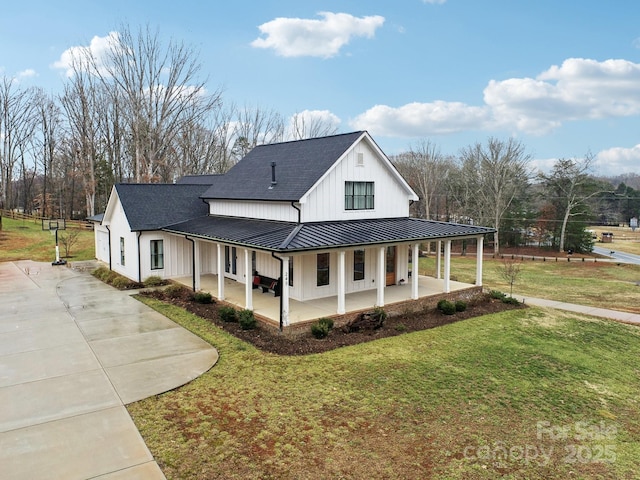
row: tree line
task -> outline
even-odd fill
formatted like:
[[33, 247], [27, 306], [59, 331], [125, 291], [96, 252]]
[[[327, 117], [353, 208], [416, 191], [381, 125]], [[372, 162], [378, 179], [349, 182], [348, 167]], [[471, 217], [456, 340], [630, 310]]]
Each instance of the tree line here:
[[[54, 96], [37, 87], [23, 88], [15, 78], [0, 77], [0, 208], [17, 209], [46, 217], [83, 218], [104, 211], [113, 184], [120, 182], [172, 182], [185, 175], [224, 173], [256, 145], [338, 133], [335, 124], [326, 118], [297, 113], [289, 120], [276, 111], [256, 106], [240, 106], [224, 102], [223, 89], [209, 90], [195, 50], [178, 41], [163, 43], [158, 32], [146, 27], [134, 31], [123, 25], [117, 34], [111, 34], [106, 50], [97, 55], [87, 47], [69, 50], [69, 69], [62, 93]], [[558, 160], [549, 174], [534, 174], [530, 168], [531, 157], [523, 144], [513, 139], [489, 138], [485, 144], [478, 143], [462, 148], [457, 156], [441, 154], [437, 146], [428, 139], [390, 158], [421, 198], [413, 207], [413, 214], [422, 218], [488, 225], [498, 229], [494, 245], [522, 245], [532, 242], [579, 251], [588, 247], [583, 227], [586, 222], [621, 223], [640, 213], [639, 176], [632, 175], [625, 179], [597, 179], [589, 173], [594, 157]]]
[[274, 110], [224, 103], [222, 89], [209, 91], [196, 52], [182, 43], [173, 41], [163, 45], [158, 32], [146, 27], [134, 32], [124, 25], [118, 35], [111, 35], [107, 50], [98, 55], [86, 47], [70, 50], [69, 69], [62, 95], [49, 95], [40, 88], [23, 88], [15, 78], [0, 78], [0, 208], [19, 209], [44, 216], [73, 218], [90, 216], [104, 210], [112, 185], [118, 182], [172, 182], [183, 175], [224, 172], [256, 145], [289, 139], [299, 139], [336, 133], [336, 126], [320, 118], [298, 113], [288, 120]]
[[640, 217], [640, 176], [633, 174], [614, 178], [598, 177], [592, 174], [594, 156], [588, 152], [583, 158], [559, 158], [548, 173], [536, 172], [531, 168], [531, 157], [522, 143], [512, 138], [505, 140], [491, 137], [484, 144], [479, 142], [461, 149], [457, 156], [444, 155], [433, 142], [425, 140], [412, 147], [408, 151], [392, 157], [392, 161], [421, 198], [413, 206], [413, 215], [430, 220], [477, 224], [495, 228], [494, 251], [498, 253], [500, 247], [544, 246], [560, 251], [586, 252], [592, 250], [592, 236], [586, 228], [589, 224], [614, 225], [629, 225], [631, 219]]

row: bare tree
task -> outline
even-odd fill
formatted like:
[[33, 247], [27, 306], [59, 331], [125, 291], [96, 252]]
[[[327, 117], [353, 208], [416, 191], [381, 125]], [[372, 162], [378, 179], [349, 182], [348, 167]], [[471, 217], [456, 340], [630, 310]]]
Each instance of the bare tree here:
[[60, 108], [53, 99], [48, 96], [41, 90], [39, 90], [37, 107], [38, 109], [38, 128], [40, 131], [42, 156], [41, 161], [43, 169], [42, 198], [40, 211], [42, 216], [46, 217], [51, 216], [53, 210], [49, 200], [51, 193], [51, 183], [52, 167], [54, 160], [57, 147], [58, 137], [60, 135], [61, 117]]
[[513, 297], [513, 286], [516, 282], [522, 270], [522, 264], [519, 260], [512, 258], [502, 258], [502, 264], [496, 267], [497, 273], [509, 284], [510, 288], [510, 296]]
[[568, 221], [572, 217], [586, 214], [588, 209], [588, 200], [604, 192], [596, 183], [594, 177], [590, 174], [595, 156], [589, 153], [582, 159], [558, 159], [555, 163], [551, 172], [547, 175], [540, 173], [539, 178], [543, 183], [547, 194], [554, 199], [556, 204], [560, 206], [562, 214], [559, 250], [564, 252]]
[[451, 159], [441, 154], [437, 146], [429, 140], [423, 140], [413, 147], [407, 152], [397, 156], [393, 160], [395, 165], [403, 176], [418, 193], [422, 210], [420, 217], [427, 219], [439, 219], [438, 200], [446, 198], [447, 192], [448, 177], [453, 166]]
[[236, 113], [237, 117], [234, 126], [233, 133], [234, 143], [232, 151], [236, 161], [241, 159], [252, 149], [257, 145], [268, 144], [278, 142], [284, 140], [284, 120], [282, 116], [274, 110], [268, 110], [258, 107], [252, 107], [246, 106], [242, 109], [238, 109]]
[[158, 32], [152, 32], [148, 26], [135, 34], [125, 25], [110, 43], [105, 58], [90, 57], [93, 73], [101, 78], [105, 85], [117, 92], [113, 94], [124, 101], [125, 106], [120, 113], [126, 115], [132, 145], [133, 173], [136, 182], [157, 180], [160, 168], [168, 168], [176, 160], [173, 148], [176, 139], [186, 126], [198, 123], [220, 105], [220, 90], [208, 94], [205, 81], [198, 78], [201, 67], [194, 50], [181, 43], [172, 41], [165, 47], [160, 40]]
[[339, 121], [337, 117], [327, 111], [313, 111], [305, 110], [301, 112], [297, 112], [292, 116], [290, 124], [290, 139], [297, 140], [333, 135], [337, 133], [338, 129], [337, 125]]
[[503, 218], [517, 196], [523, 194], [528, 186], [530, 175], [529, 167], [530, 155], [526, 153], [523, 144], [512, 138], [506, 141], [501, 141], [495, 138], [489, 138], [486, 146], [477, 143], [462, 150], [460, 158], [461, 166], [457, 179], [459, 199], [463, 201], [463, 210], [476, 222], [487, 223], [496, 229], [494, 240], [494, 253], [499, 254], [500, 239], [499, 230]]
[[13, 78], [3, 77], [0, 81], [0, 208], [14, 208], [14, 196], [12, 192], [12, 187], [17, 165], [21, 167], [21, 172], [24, 180], [26, 179], [27, 167], [28, 144], [32, 141], [36, 122], [36, 89], [21, 89]]

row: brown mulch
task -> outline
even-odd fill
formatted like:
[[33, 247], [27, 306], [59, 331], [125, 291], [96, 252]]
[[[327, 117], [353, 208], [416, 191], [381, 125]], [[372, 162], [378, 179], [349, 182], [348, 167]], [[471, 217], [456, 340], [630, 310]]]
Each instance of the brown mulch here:
[[521, 308], [527, 308], [523, 305], [513, 305], [504, 303], [485, 294], [469, 303], [466, 310], [452, 315], [446, 315], [434, 308], [418, 313], [388, 317], [381, 328], [348, 333], [345, 327], [337, 327], [331, 330], [325, 339], [317, 339], [312, 336], [310, 326], [293, 335], [281, 333], [278, 329], [258, 322], [257, 328], [250, 330], [242, 330], [237, 322], [223, 322], [218, 315], [219, 304], [201, 304], [193, 301], [192, 292], [186, 287], [180, 296], [169, 297], [161, 290], [141, 292], [141, 295], [149, 296], [179, 306], [192, 313], [208, 320], [220, 328], [242, 340], [252, 344], [262, 351], [283, 355], [304, 355], [329, 351], [340, 347], [353, 345], [373, 340], [432, 328], [483, 315]]

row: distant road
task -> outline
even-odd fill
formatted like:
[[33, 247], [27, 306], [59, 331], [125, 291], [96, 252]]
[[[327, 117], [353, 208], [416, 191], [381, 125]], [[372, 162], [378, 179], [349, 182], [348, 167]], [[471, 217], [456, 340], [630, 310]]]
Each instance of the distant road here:
[[595, 253], [609, 257], [614, 260], [618, 261], [622, 263], [628, 263], [633, 264], [640, 265], [640, 255], [637, 255], [623, 252], [619, 252], [615, 250], [615, 245], [611, 243], [611, 247], [606, 248], [598, 246], [594, 246], [593, 251]]

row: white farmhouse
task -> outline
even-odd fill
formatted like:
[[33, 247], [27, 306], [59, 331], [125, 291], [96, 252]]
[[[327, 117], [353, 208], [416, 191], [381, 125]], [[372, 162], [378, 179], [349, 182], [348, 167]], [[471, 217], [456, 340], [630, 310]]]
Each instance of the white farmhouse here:
[[[482, 285], [482, 249], [484, 236], [495, 231], [489, 228], [409, 218], [409, 207], [418, 197], [367, 132], [360, 132], [258, 146], [225, 174], [185, 177], [175, 184], [119, 184], [114, 187], [101, 224], [96, 227], [96, 256], [118, 273], [139, 282], [153, 275], [187, 282], [194, 290], [207, 289], [217, 298], [254, 311], [258, 317], [277, 322], [281, 327], [323, 316], [344, 314], [348, 311], [383, 306], [388, 303], [451, 291], [450, 266], [451, 241], [462, 239], [477, 240], [476, 288]], [[438, 253], [437, 283], [427, 285], [416, 269], [420, 242], [444, 243], [444, 271], [442, 275]]]

